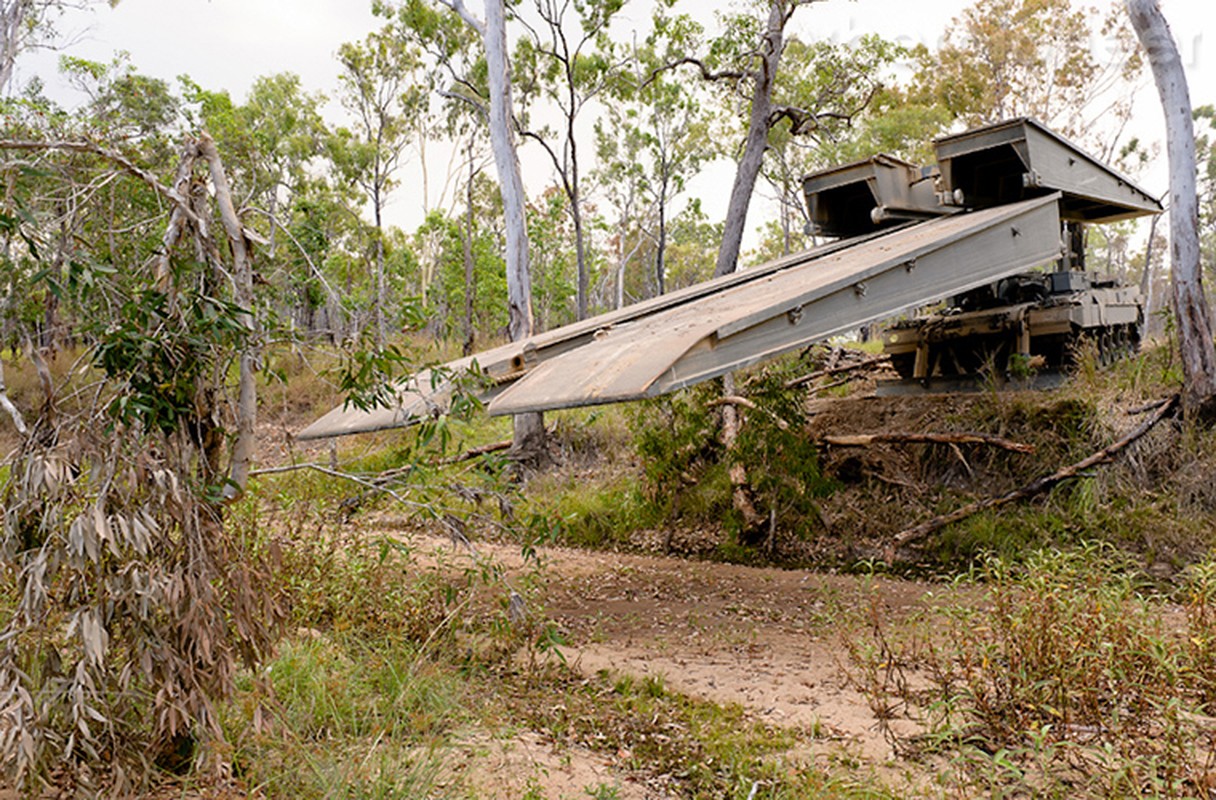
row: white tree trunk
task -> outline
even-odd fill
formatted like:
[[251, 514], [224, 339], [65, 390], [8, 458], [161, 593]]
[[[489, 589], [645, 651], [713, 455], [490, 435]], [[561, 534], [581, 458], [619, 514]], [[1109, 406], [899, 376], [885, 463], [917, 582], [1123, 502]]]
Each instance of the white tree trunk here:
[[[509, 313], [509, 336], [512, 341], [522, 341], [533, 334], [529, 256], [525, 209], [525, 196], [517, 153], [513, 116], [513, 104], [507, 48], [505, 10], [504, 0], [485, 0], [486, 16], [484, 31], [488, 72], [490, 133], [493, 154], [499, 178], [505, 218], [506, 260]], [[544, 428], [541, 413], [529, 413], [514, 416], [513, 453], [522, 460], [535, 461], [541, 456], [544, 442]]]
[[17, 53], [21, 48], [23, 38], [27, 29], [27, 16], [33, 11], [33, 3], [29, 0], [1, 0], [0, 5], [0, 96], [4, 93], [11, 79]]
[[237, 434], [232, 451], [230, 479], [238, 494], [243, 493], [246, 486], [254, 452], [257, 403], [255, 376], [257, 352], [254, 339], [256, 332], [253, 316], [252, 265], [244, 230], [233, 203], [229, 186], [215, 143], [207, 134], [200, 137], [199, 152], [207, 160], [221, 218], [233, 254], [234, 292], [236, 303], [245, 311], [240, 316], [241, 323], [248, 329], [250, 340], [240, 354], [239, 365], [237, 418]]
[[1170, 204], [1171, 275], [1175, 310], [1184, 375], [1183, 406], [1187, 416], [1211, 417], [1216, 411], [1216, 348], [1213, 344], [1210, 317], [1203, 290], [1198, 231], [1198, 200], [1196, 186], [1196, 159], [1192, 112], [1186, 78], [1181, 59], [1168, 25], [1156, 0], [1126, 0], [1132, 25], [1148, 57], [1165, 115], [1170, 183]]
[[517, 153], [513, 120], [513, 103], [507, 49], [504, 0], [486, 0], [485, 44], [488, 70], [490, 133], [493, 155], [499, 177], [504, 208], [506, 244], [506, 260], [509, 312], [509, 332], [512, 342], [521, 340], [533, 334], [529, 257], [525, 212], [525, 196]]

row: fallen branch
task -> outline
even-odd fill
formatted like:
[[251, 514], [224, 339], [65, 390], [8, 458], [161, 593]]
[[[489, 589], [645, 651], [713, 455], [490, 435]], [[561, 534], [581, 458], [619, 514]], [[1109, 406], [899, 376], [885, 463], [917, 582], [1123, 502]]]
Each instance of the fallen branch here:
[[[361, 477], [342, 472], [333, 468], [310, 462], [301, 463], [254, 469], [249, 471], [249, 476], [254, 477], [303, 470], [315, 470], [331, 476], [345, 478], [364, 485], [374, 484], [378, 490], [389, 479], [409, 473], [415, 469], [415, 464], [385, 471], [372, 476]], [[507, 449], [512, 445], [511, 439], [472, 448], [460, 454], [443, 459], [436, 459], [431, 462], [431, 466], [445, 466], [470, 460], [485, 455]]]
[[449, 465], [474, 459], [488, 454], [505, 450], [510, 448], [513, 442], [509, 439], [472, 448], [458, 455], [436, 461], [436, 465]]
[[846, 375], [845, 377], [829, 383], [813, 387], [809, 390], [812, 395], [845, 385], [862, 376], [856, 375]]
[[824, 444], [849, 447], [864, 447], [879, 443], [927, 443], [956, 445], [961, 444], [984, 444], [1019, 453], [1033, 453], [1036, 448], [1032, 445], [1013, 441], [993, 435], [978, 433], [877, 433], [873, 434], [843, 435], [824, 435], [820, 440]]
[[1144, 435], [1176, 408], [1179, 402], [1179, 395], [1174, 395], [1159, 402], [1155, 412], [1139, 426], [1119, 440], [1082, 460], [1036, 480], [1029, 484], [1000, 496], [968, 504], [952, 512], [936, 517], [900, 532], [895, 535], [885, 554], [886, 562], [892, 562], [898, 549], [920, 540], [945, 527], [979, 512], [1036, 496], [1098, 464], [1111, 460], [1113, 456]]
[[737, 395], [727, 395], [712, 401], [708, 406], [715, 407], [727, 405], [734, 406], [741, 406], [750, 410], [763, 413], [770, 417], [779, 428], [784, 431], [789, 431], [789, 423], [779, 417], [772, 412], [759, 406], [753, 401], [747, 398]]
[[831, 366], [785, 382], [785, 388], [791, 389], [800, 387], [822, 377], [863, 369], [890, 361], [890, 356], [883, 354], [864, 359], [858, 362], [836, 366]]
[[121, 154], [90, 141], [38, 141], [0, 140], [0, 150], [35, 151], [55, 150], [91, 154], [109, 160], [125, 171], [143, 182], [156, 192], [182, 210], [183, 214], [195, 225], [202, 227], [204, 223], [190, 207], [188, 200], [175, 187], [167, 187], [153, 174], [137, 166], [132, 161]]

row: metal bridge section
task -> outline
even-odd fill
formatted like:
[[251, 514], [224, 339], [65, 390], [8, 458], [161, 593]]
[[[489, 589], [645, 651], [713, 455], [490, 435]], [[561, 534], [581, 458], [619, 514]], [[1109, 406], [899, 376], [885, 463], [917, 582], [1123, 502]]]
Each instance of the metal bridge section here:
[[398, 389], [396, 401], [392, 406], [366, 411], [337, 407], [295, 435], [298, 440], [318, 439], [408, 426], [419, 419], [447, 412], [454, 387], [451, 377], [466, 374], [483, 385], [478, 394], [483, 402], [490, 401], [508, 386], [548, 360], [581, 347], [615, 329], [647, 316], [685, 305], [790, 268], [808, 264], [864, 242], [874, 236], [863, 236], [828, 244], [669, 293], [579, 322], [536, 335], [524, 341], [504, 345], [421, 372], [405, 381]]
[[804, 182], [817, 227], [845, 239], [560, 328], [422, 373], [401, 385], [395, 407], [366, 412], [336, 408], [297, 435], [298, 439], [314, 439], [402, 426], [447, 409], [453, 390], [450, 375], [476, 372], [483, 381], [479, 393], [493, 415], [601, 404], [656, 396], [753, 364], [884, 317], [1059, 260], [1064, 255], [1061, 221], [1110, 221], [1161, 211], [1158, 202], [1122, 177], [1032, 120], [1016, 120], [937, 140], [938, 168], [921, 168], [884, 156], [811, 175]]

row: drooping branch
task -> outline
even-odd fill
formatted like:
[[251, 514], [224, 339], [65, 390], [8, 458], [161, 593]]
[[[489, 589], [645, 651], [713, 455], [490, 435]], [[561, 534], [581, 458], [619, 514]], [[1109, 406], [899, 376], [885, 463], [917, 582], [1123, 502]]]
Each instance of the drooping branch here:
[[1013, 452], [1029, 454], [1035, 452], [1035, 447], [1029, 444], [1017, 442], [997, 436], [980, 433], [903, 433], [893, 432], [887, 433], [844, 435], [824, 435], [820, 441], [828, 445], [847, 447], [865, 447], [873, 444], [890, 443], [913, 444], [982, 444], [996, 447]]
[[205, 132], [198, 141], [199, 154], [208, 162], [217, 205], [233, 256], [235, 291], [235, 299], [242, 310], [239, 315], [240, 322], [246, 328], [251, 339], [242, 349], [239, 361], [237, 436], [232, 449], [230, 480], [238, 494], [243, 492], [247, 482], [254, 448], [257, 405], [255, 377], [256, 359], [255, 326], [251, 310], [253, 305], [253, 284], [250, 245], [233, 204], [230, 188], [214, 141]]
[[175, 187], [167, 187], [151, 173], [139, 167], [123, 155], [95, 143], [86, 141], [62, 141], [0, 140], [0, 150], [35, 151], [57, 150], [95, 155], [110, 161], [140, 180], [177, 207], [182, 208], [182, 213], [193, 223], [201, 225], [201, 221], [190, 207], [188, 200]]
[[1146, 434], [1179, 405], [1180, 395], [1174, 395], [1159, 402], [1155, 412], [1138, 427], [1107, 447], [1077, 462], [1003, 495], [970, 503], [952, 512], [938, 516], [896, 534], [885, 552], [886, 561], [892, 562], [899, 549], [923, 539], [947, 526], [980, 512], [1030, 498], [1046, 492], [1060, 483], [1076, 476], [1089, 468], [1111, 460], [1115, 455]]

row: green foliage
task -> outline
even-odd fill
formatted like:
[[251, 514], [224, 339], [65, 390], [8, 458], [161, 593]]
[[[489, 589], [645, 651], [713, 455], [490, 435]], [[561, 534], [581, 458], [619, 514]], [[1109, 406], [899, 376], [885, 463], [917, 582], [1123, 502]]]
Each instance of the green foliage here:
[[502, 214], [494, 188], [480, 174], [475, 183], [472, 231], [468, 229], [469, 221], [465, 215], [450, 216], [438, 211], [431, 212], [412, 237], [414, 247], [422, 258], [418, 268], [419, 293], [423, 298], [430, 329], [444, 339], [463, 332], [466, 295], [464, 250], [466, 237], [471, 236], [473, 319], [474, 330], [488, 338], [507, 325], [507, 287], [499, 237], [489, 222]]
[[758, 410], [746, 411], [731, 459], [749, 471], [748, 480], [760, 507], [769, 512], [777, 525], [790, 528], [797, 534], [805, 534], [817, 523], [816, 501], [832, 492], [833, 483], [821, 473], [817, 448], [806, 433], [808, 422], [804, 391], [786, 387], [786, 382], [801, 372], [800, 360], [785, 359], [765, 368], [746, 382], [747, 397], [756, 404]]
[[714, 260], [718, 244], [721, 240], [723, 224], [711, 222], [697, 199], [692, 199], [672, 222], [666, 259], [667, 287], [669, 291], [687, 287], [712, 277]]
[[799, 535], [808, 532], [817, 519], [816, 501], [832, 492], [833, 483], [821, 474], [816, 448], [806, 435], [807, 419], [802, 391], [785, 388], [786, 381], [798, 367], [796, 361], [788, 361], [756, 373], [744, 382], [746, 398], [753, 407], [739, 408], [741, 419], [736, 445], [729, 453], [721, 445], [719, 411], [721, 388], [715, 381], [640, 404], [634, 414], [635, 445], [641, 461], [644, 478], [643, 491], [653, 511], [672, 520], [682, 518], [692, 521], [734, 520], [729, 472], [732, 465], [742, 465], [748, 473], [748, 482], [761, 514], [771, 514], [774, 523]]
[[226, 300], [193, 293], [172, 297], [158, 290], [145, 290], [124, 299], [117, 311], [119, 320], [98, 327], [94, 363], [109, 379], [124, 381], [127, 388], [115, 396], [108, 407], [112, 420], [127, 425], [139, 423], [166, 434], [175, 433], [196, 416], [198, 384], [218, 370], [224, 372], [229, 364], [224, 360], [245, 346], [251, 333], [241, 319], [246, 310]]
[[370, 335], [365, 333], [361, 339], [350, 342], [343, 348], [340, 361], [333, 371], [337, 387], [344, 397], [343, 408], [353, 407], [363, 412], [395, 406], [398, 394], [398, 382], [408, 377], [417, 366], [414, 355], [405, 347], [390, 343], [379, 347], [372, 341]]
[[[463, 689], [454, 679], [427, 668], [409, 642], [367, 649], [358, 643], [318, 635], [285, 645], [255, 686], [251, 681], [244, 689], [248, 702], [246, 713], [229, 713], [228, 725], [233, 769], [243, 778], [276, 796], [317, 797], [377, 797], [430, 796], [442, 762], [436, 748], [449, 728], [464, 716], [461, 706]], [[273, 722], [264, 715], [258, 685], [274, 699]], [[266, 721], [260, 730], [253, 716]], [[307, 744], [322, 742], [331, 743], [321, 748]]]
[[1127, 560], [1111, 547], [1094, 545], [1070, 550], [1041, 550], [1015, 564], [996, 558], [987, 559], [975, 576], [984, 588], [985, 598], [935, 609], [932, 628], [913, 641], [890, 640], [875, 626], [881, 647], [852, 649], [863, 674], [875, 658], [893, 665], [898, 674], [920, 668], [930, 677], [932, 689], [917, 695], [904, 680], [871, 684], [871, 692], [894, 695], [925, 712], [931, 730], [918, 746], [953, 756], [959, 782], [974, 789], [981, 786], [1004, 797], [1032, 790], [1045, 796], [1110, 797], [1145, 796], [1191, 797], [1204, 776], [1214, 733], [1204, 723], [1211, 699], [1212, 571], [1207, 565], [1195, 570], [1184, 593], [1186, 624], [1167, 623], [1169, 600], [1155, 595]]
[[711, 404], [721, 392], [717, 382], [708, 383], [636, 404], [634, 414], [635, 443], [645, 478], [644, 490], [647, 500], [665, 516], [673, 518], [685, 514], [700, 519], [720, 518], [730, 512], [729, 485], [723, 451], [718, 432], [718, 415]]
[[807, 173], [832, 165], [846, 163], [891, 150], [870, 149], [881, 145], [923, 143], [934, 133], [917, 124], [920, 119], [905, 111], [900, 124], [886, 113], [903, 104], [889, 102], [888, 74], [897, 62], [907, 57], [906, 49], [872, 34], [844, 44], [821, 41], [807, 43], [793, 36], [787, 40], [773, 91], [773, 102], [777, 108], [797, 109], [809, 113], [811, 121], [798, 112], [776, 120], [769, 131], [761, 176], [773, 187], [779, 200], [780, 214], [767, 225], [774, 229], [762, 246], [757, 260], [766, 260], [811, 246], [803, 231], [811, 216], [802, 187], [802, 179]]
[[550, 189], [527, 208], [530, 266], [532, 278], [533, 309], [538, 330], [545, 330], [571, 323], [577, 318], [577, 274], [575, 256], [569, 245], [573, 233], [565, 194], [555, 189]]
[[[1130, 96], [1126, 94], [1096, 105], [1094, 99], [1109, 91], [1110, 84], [1121, 80], [1130, 86], [1142, 68], [1143, 60], [1121, 5], [1113, 3], [1101, 10], [1064, 0], [995, 0], [971, 4], [946, 32], [943, 45], [936, 51], [920, 47], [913, 91], [915, 102], [947, 108], [951, 117], [971, 126], [1019, 116], [1031, 116], [1076, 140], [1092, 139], [1098, 152], [1115, 149], [1094, 139], [1099, 128], [1093, 106], [1101, 106], [1098, 114], [1113, 117], [1113, 127], [1120, 128], [1131, 116]], [[1090, 45], [1094, 36], [1101, 36], [1108, 46], [1101, 54]]]
[[545, 481], [544, 486], [532, 486], [532, 492], [545, 495], [545, 514], [556, 521], [561, 541], [566, 544], [597, 549], [627, 546], [634, 532], [663, 522], [660, 506], [652, 495], [648, 497], [639, 482], [630, 475], [605, 482], [596, 481], [592, 486], [582, 477], [573, 477], [563, 482]]

